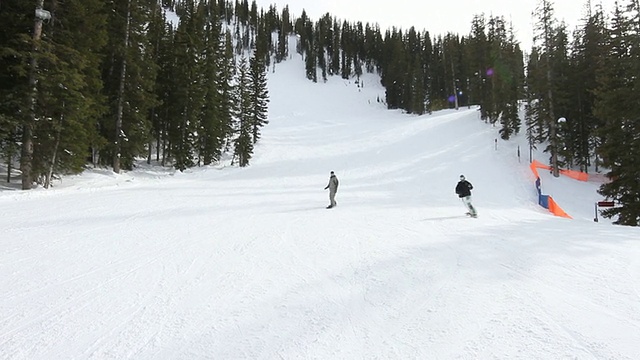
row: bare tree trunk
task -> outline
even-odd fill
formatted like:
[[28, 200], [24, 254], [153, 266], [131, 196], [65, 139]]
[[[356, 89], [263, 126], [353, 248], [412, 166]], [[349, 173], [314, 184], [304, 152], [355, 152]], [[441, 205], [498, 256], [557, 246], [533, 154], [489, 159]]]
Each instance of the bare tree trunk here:
[[92, 146], [91, 153], [92, 151], [92, 159], [93, 167], [95, 168], [97, 167], [98, 159], [98, 152], [95, 146]]
[[[153, 139], [151, 138], [149, 141], [147, 164], [151, 164], [152, 158]], [[158, 36], [155, 43], [155, 55], [154, 59], [157, 63], [159, 59], [158, 51], [160, 44], [160, 39]], [[151, 110], [150, 114], [152, 123], [153, 124], [156, 117], [156, 107], [154, 106]], [[153, 16], [152, 21], [156, 21], [157, 7], [161, 4], [157, 1], [154, 6], [153, 12]], [[158, 128], [158, 132], [160, 131]]]
[[557, 121], [554, 110], [553, 101], [553, 92], [551, 87], [552, 81], [552, 77], [550, 65], [549, 60], [549, 56], [547, 53], [547, 61], [548, 65], [547, 74], [548, 87], [549, 111], [549, 134], [551, 145], [551, 162], [552, 172], [554, 177], [559, 177], [558, 160], [558, 156]]
[[[151, 136], [148, 143], [148, 151], [147, 164], [151, 164], [152, 157], [153, 141], [153, 137]], [[155, 107], [151, 109], [151, 118], [153, 122], [153, 120], [155, 116]]]
[[168, 161], [170, 161], [172, 155], [171, 151], [172, 147], [172, 144], [170, 140], [169, 141], [165, 140], [163, 143], [164, 148], [163, 153], [162, 166], [165, 166]]
[[10, 183], [11, 181], [11, 174], [13, 167], [12, 168], [13, 151], [10, 146], [7, 156], [7, 183]]
[[455, 72], [453, 61], [453, 57], [451, 57], [451, 65], [452, 75], [453, 89], [454, 93], [455, 109], [458, 110], [459, 108], [459, 106], [458, 93], [456, 85]]
[[159, 126], [156, 142], [156, 162], [159, 162], [160, 160], [160, 146], [161, 146], [160, 142], [161, 140], [162, 126]]
[[61, 138], [61, 134], [63, 126], [65, 106], [63, 101], [62, 108], [62, 113], [60, 116], [59, 125], [57, 130], [55, 146], [54, 147], [51, 162], [47, 174], [45, 181], [44, 187], [49, 188], [53, 174], [54, 169], [57, 157], [57, 151], [58, 151]]
[[54, 168], [57, 157], [57, 152], [59, 147], [61, 135], [62, 127], [62, 120], [61, 118], [61, 122], [57, 132], [56, 138], [56, 142], [54, 148], [52, 158], [47, 174], [45, 181], [44, 187], [47, 188], [50, 186]]
[[153, 143], [152, 141], [149, 141], [148, 146], [148, 151], [147, 164], [151, 164], [152, 153]]
[[[39, 49], [39, 43], [42, 33], [43, 21], [40, 17], [36, 16], [34, 26], [33, 39], [34, 43], [30, 61], [29, 88], [29, 96], [28, 100], [29, 108], [29, 114], [23, 127], [22, 142], [22, 147], [20, 165], [20, 169], [22, 173], [22, 190], [28, 190], [32, 189], [33, 177], [32, 179], [33, 155], [33, 129], [36, 118], [36, 104], [37, 90], [36, 86], [37, 82], [36, 76], [37, 70], [37, 58], [36, 54]], [[38, 0], [35, 10], [41, 10], [44, 4], [44, 0]]]
[[[552, 172], [554, 177], [559, 177], [557, 146], [557, 120], [555, 116], [553, 101], [553, 95], [552, 82], [553, 78], [552, 74], [550, 58], [550, 54], [552, 47], [552, 37], [549, 19], [545, 19], [544, 24], [545, 52], [545, 58], [547, 67], [547, 71], [546, 75], [547, 79], [547, 93], [549, 104], [549, 134], [551, 146], [551, 162]], [[544, 1], [544, 7], [547, 8], [547, 1]]]
[[126, 54], [129, 44], [129, 40], [131, 12], [130, 8], [131, 6], [131, 0], [127, 1], [127, 14], [125, 32], [125, 44], [122, 56], [123, 56], [122, 63], [122, 68], [120, 76], [120, 81], [118, 93], [118, 99], [116, 123], [116, 130], [115, 150], [113, 164], [113, 171], [119, 174], [121, 166], [120, 162], [121, 152], [122, 130], [123, 119], [124, 93], [127, 68], [127, 59]]

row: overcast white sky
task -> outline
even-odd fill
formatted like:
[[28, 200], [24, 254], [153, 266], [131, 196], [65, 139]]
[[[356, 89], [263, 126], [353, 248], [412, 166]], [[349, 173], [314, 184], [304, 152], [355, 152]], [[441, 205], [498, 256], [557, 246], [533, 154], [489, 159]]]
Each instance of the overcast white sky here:
[[[540, 0], [465, 0], [443, 1], [404, 0], [256, 0], [257, 6], [267, 8], [271, 4], [275, 4], [279, 11], [287, 5], [294, 16], [299, 16], [304, 8], [311, 18], [316, 20], [322, 15], [327, 12], [344, 20], [378, 23], [384, 30], [393, 26], [407, 29], [414, 25], [417, 29], [427, 29], [432, 35], [443, 34], [450, 31], [461, 34], [466, 34], [470, 31], [471, 21], [475, 14], [503, 16], [508, 20], [512, 21], [523, 50], [528, 51], [532, 43], [532, 14]], [[579, 19], [584, 17], [586, 0], [560, 0], [555, 2], [556, 17], [560, 20], [565, 20], [571, 31], [579, 23]], [[592, 0], [592, 4], [601, 3], [607, 12], [613, 8], [614, 0]]]

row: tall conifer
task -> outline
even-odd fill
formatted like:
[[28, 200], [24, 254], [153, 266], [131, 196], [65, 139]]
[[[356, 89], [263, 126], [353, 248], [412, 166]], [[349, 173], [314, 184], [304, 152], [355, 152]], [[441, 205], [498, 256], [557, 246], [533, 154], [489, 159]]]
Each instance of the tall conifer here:
[[238, 166], [243, 167], [248, 166], [253, 153], [253, 147], [254, 141], [252, 140], [254, 108], [251, 99], [251, 79], [246, 58], [244, 56], [239, 60], [236, 84], [237, 98], [237, 120], [236, 137], [234, 143], [234, 157], [237, 161]]
[[605, 122], [601, 130], [604, 141], [600, 149], [605, 165], [610, 169], [606, 174], [610, 181], [600, 187], [599, 193], [618, 202], [619, 206], [604, 210], [603, 215], [607, 217], [617, 216], [616, 224], [636, 226], [640, 224], [640, 148], [640, 107], [637, 101], [637, 96], [640, 83], [638, 76], [640, 69], [640, 53], [637, 49], [640, 44], [640, 24], [638, 15], [640, 10], [635, 0], [631, 0], [625, 12], [620, 6], [616, 7], [612, 21], [611, 33], [606, 48], [608, 53], [598, 79], [599, 84], [595, 109], [595, 114]]
[[249, 64], [249, 74], [250, 80], [249, 89], [249, 93], [252, 109], [251, 114], [252, 140], [255, 144], [260, 138], [260, 129], [268, 124], [268, 104], [269, 100], [268, 91], [268, 87], [266, 75], [266, 70], [263, 59], [263, 55], [257, 52], [251, 57]]

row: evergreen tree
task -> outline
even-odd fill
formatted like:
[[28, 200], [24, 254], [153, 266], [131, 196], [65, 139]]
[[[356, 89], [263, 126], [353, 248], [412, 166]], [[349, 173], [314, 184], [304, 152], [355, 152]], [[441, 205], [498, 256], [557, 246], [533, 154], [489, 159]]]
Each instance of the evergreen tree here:
[[523, 55], [516, 40], [512, 28], [509, 32], [508, 38], [501, 50], [503, 54], [503, 64], [502, 71], [497, 74], [501, 77], [503, 98], [501, 100], [502, 111], [500, 121], [502, 126], [499, 132], [502, 139], [507, 140], [513, 135], [519, 133], [521, 125], [519, 113], [519, 101], [523, 93], [523, 85], [524, 79], [523, 70], [524, 66], [523, 61]]
[[316, 40], [313, 35], [314, 34], [313, 25], [311, 21], [305, 23], [304, 31], [306, 35], [305, 37], [306, 45], [304, 46], [305, 50], [305, 67], [307, 79], [317, 82], [317, 60], [316, 49], [315, 44]]
[[[588, 172], [592, 163], [591, 159], [597, 155], [595, 150], [601, 142], [596, 130], [601, 127], [601, 122], [592, 114], [595, 100], [594, 93], [597, 87], [596, 75], [600, 70], [605, 55], [602, 51], [605, 47], [606, 30], [602, 10], [599, 6], [595, 12], [591, 12], [590, 6], [587, 6], [588, 13], [583, 27], [575, 32], [570, 61], [569, 83], [571, 100], [570, 101], [571, 106], [566, 109], [568, 122], [567, 127], [568, 134], [565, 143], [572, 164], [578, 165], [581, 171]], [[597, 171], [598, 162], [597, 158], [595, 162]]]
[[354, 56], [353, 45], [351, 37], [352, 31], [350, 24], [348, 22], [344, 21], [342, 25], [342, 33], [340, 38], [341, 60], [341, 77], [344, 79], [349, 79], [352, 74], [353, 70], [352, 65]]
[[554, 106], [554, 88], [555, 75], [553, 71], [552, 57], [554, 50], [554, 40], [556, 29], [556, 21], [554, 17], [554, 11], [552, 2], [548, 0], [539, 0], [539, 4], [536, 10], [538, 17], [536, 25], [536, 40], [542, 41], [542, 56], [544, 60], [541, 65], [544, 69], [546, 83], [541, 83], [542, 87], [538, 92], [540, 94], [539, 103], [540, 107], [536, 114], [542, 117], [548, 133], [549, 146], [544, 150], [550, 154], [550, 164], [554, 177], [559, 177], [558, 150], [557, 121]]
[[251, 100], [251, 79], [246, 58], [241, 57], [238, 67], [236, 86], [238, 104], [236, 138], [234, 142], [234, 158], [236, 158], [240, 167], [244, 167], [248, 166], [253, 153], [253, 146], [254, 142], [252, 139], [254, 111], [253, 103]]
[[330, 14], [325, 14], [316, 25], [315, 30], [315, 37], [317, 38], [316, 45], [317, 64], [320, 69], [323, 82], [327, 82], [328, 68], [328, 63], [333, 50], [330, 36], [332, 31], [331, 24], [332, 26]]
[[489, 44], [486, 33], [486, 21], [484, 15], [476, 15], [473, 19], [470, 39], [468, 48], [470, 61], [469, 64], [470, 68], [469, 71], [471, 75], [469, 80], [470, 84], [469, 92], [470, 96], [469, 103], [480, 105], [480, 116], [482, 120], [488, 120], [489, 117], [487, 104], [490, 98], [486, 78], [487, 71], [489, 68], [489, 63], [488, 56]]
[[411, 92], [410, 101], [407, 111], [414, 114], [421, 115], [426, 112], [426, 96], [427, 98], [426, 90], [424, 86], [424, 70], [421, 64], [421, 59], [422, 58], [418, 57], [413, 60], [412, 71], [410, 78], [412, 81], [410, 88]]
[[307, 30], [308, 23], [311, 21], [306, 14], [306, 10], [303, 10], [301, 15], [295, 22], [295, 32], [298, 36], [296, 51], [299, 54], [304, 56], [306, 52], [308, 46], [309, 40], [308, 38], [310, 35]]
[[256, 31], [258, 30], [260, 20], [258, 12], [258, 8], [255, 0], [253, 0], [251, 4], [251, 8], [249, 12], [249, 23], [252, 29]]
[[[365, 64], [365, 72], [372, 73], [379, 68], [377, 61], [380, 59], [381, 46], [382, 40], [379, 27], [378, 26], [374, 27], [369, 24], [367, 24], [365, 28], [365, 32], [363, 42], [364, 42], [363, 47], [363, 60]], [[329, 54], [329, 59], [333, 56]]]
[[607, 217], [617, 216], [616, 224], [636, 226], [640, 224], [640, 143], [640, 107], [636, 101], [640, 82], [637, 76], [640, 72], [639, 31], [640, 24], [638, 14], [639, 9], [637, 1], [631, 0], [625, 12], [620, 6], [616, 6], [612, 22], [611, 33], [606, 44], [607, 56], [598, 76], [599, 86], [596, 93], [595, 114], [604, 121], [604, 126], [599, 130], [604, 141], [600, 150], [605, 164], [609, 169], [606, 175], [611, 181], [600, 187], [599, 193], [618, 202], [619, 206], [604, 210], [603, 215]]
[[152, 124], [153, 128], [152, 132], [155, 138], [156, 154], [156, 160], [161, 161], [161, 165], [165, 166], [170, 159], [171, 155], [171, 150], [169, 132], [173, 112], [172, 96], [174, 89], [174, 85], [172, 81], [172, 77], [175, 71], [174, 69], [177, 65], [174, 59], [174, 42], [175, 30], [171, 24], [165, 24], [163, 33], [160, 37], [157, 47], [157, 58], [158, 72], [157, 77], [158, 81], [155, 87], [156, 95], [159, 102], [152, 119]]
[[174, 42], [174, 60], [179, 66], [174, 66], [172, 75], [173, 83], [170, 99], [170, 113], [171, 117], [168, 134], [172, 145], [171, 153], [177, 169], [182, 171], [193, 166], [198, 153], [198, 129], [200, 125], [201, 113], [206, 90], [203, 79], [205, 72], [202, 68], [207, 64], [203, 58], [204, 48], [204, 15], [200, 7], [197, 11], [194, 5], [186, 8], [176, 32]]
[[132, 169], [135, 157], [148, 153], [146, 149], [150, 136], [150, 124], [149, 117], [150, 109], [156, 105], [154, 90], [154, 82], [157, 66], [152, 58], [153, 54], [146, 30], [152, 12], [154, 0], [108, 0], [105, 5], [109, 14], [108, 27], [109, 39], [103, 65], [102, 76], [109, 107], [100, 125], [102, 135], [109, 139], [110, 145], [101, 150], [101, 162], [105, 163], [111, 158], [114, 172], [118, 172], [122, 169]]
[[408, 51], [410, 59], [410, 68], [408, 81], [409, 81], [408, 101], [407, 112], [420, 115], [424, 114], [426, 110], [425, 106], [426, 102], [425, 75], [425, 70], [423, 57], [424, 53], [422, 50], [423, 45], [419, 32], [418, 34], [412, 26], [407, 35]]
[[265, 67], [262, 55], [256, 52], [250, 59], [249, 70], [250, 82], [249, 86], [250, 104], [252, 108], [250, 121], [252, 128], [252, 138], [254, 144], [260, 139], [260, 129], [268, 123], [268, 104], [269, 100]]
[[199, 124], [198, 134], [200, 147], [199, 153], [204, 165], [209, 165], [219, 160], [222, 152], [223, 141], [227, 133], [224, 124], [228, 122], [228, 117], [224, 114], [225, 105], [228, 101], [223, 96], [224, 90], [229, 84], [222, 83], [225, 79], [223, 71], [225, 63], [224, 43], [221, 31], [222, 25], [218, 17], [214, 14], [210, 14], [207, 19], [204, 38], [203, 69], [203, 101]]
[[404, 84], [406, 72], [408, 67], [407, 62], [406, 50], [402, 41], [402, 33], [394, 28], [393, 31], [387, 31], [385, 36], [382, 65], [381, 82], [385, 88], [385, 100], [389, 109], [394, 109], [403, 108], [404, 90]]
[[542, 65], [544, 61], [538, 49], [535, 46], [528, 58], [526, 81], [527, 86], [526, 93], [527, 104], [526, 119], [527, 133], [531, 135], [529, 146], [542, 143], [545, 139], [545, 123], [543, 114], [543, 99], [545, 95], [545, 85], [546, 83], [545, 70]]
[[573, 162], [573, 155], [571, 150], [572, 136], [570, 129], [577, 120], [567, 116], [575, 107], [571, 101], [571, 93], [573, 84], [570, 82], [571, 66], [569, 54], [568, 37], [565, 24], [561, 24], [556, 29], [554, 37], [553, 48], [551, 55], [552, 71], [554, 75], [554, 79], [552, 83], [553, 91], [553, 108], [556, 115], [555, 119], [557, 166], [558, 168], [569, 167]]
[[431, 95], [429, 99], [429, 107], [430, 111], [435, 111], [447, 108], [449, 96], [448, 92], [450, 87], [451, 81], [447, 81], [446, 76], [446, 70], [444, 54], [443, 38], [439, 35], [433, 39], [432, 46], [431, 77], [430, 76], [429, 86], [431, 89]]
[[221, 95], [221, 100], [219, 103], [219, 109], [221, 116], [218, 125], [221, 130], [221, 135], [224, 140], [224, 147], [223, 151], [228, 151], [231, 143], [234, 132], [237, 127], [237, 116], [239, 103], [236, 86], [236, 77], [237, 71], [233, 54], [231, 34], [228, 31], [225, 35], [224, 55], [221, 59], [220, 71], [219, 79], [221, 86], [219, 87]]
[[151, 57], [157, 66], [156, 76], [153, 88], [157, 102], [150, 110], [151, 132], [148, 147], [147, 163], [151, 164], [154, 151], [157, 162], [167, 148], [161, 147], [166, 134], [164, 130], [167, 122], [166, 111], [161, 105], [167, 101], [167, 95], [171, 86], [167, 81], [162, 81], [162, 79], [170, 79], [171, 70], [171, 49], [173, 46], [173, 28], [167, 21], [165, 14], [159, 4], [155, 4], [148, 30]]
[[282, 12], [282, 15], [280, 21], [280, 25], [278, 29], [278, 45], [276, 53], [276, 62], [280, 62], [284, 60], [288, 57], [288, 44], [289, 34], [291, 30], [289, 10], [288, 6], [285, 6]]
[[[27, 101], [33, 88], [29, 78], [31, 61], [30, 54], [34, 46], [38, 45], [40, 41], [32, 41], [34, 25], [33, 14], [35, 7], [33, 2], [19, 1], [5, 2], [0, 9], [0, 73], [0, 149], [7, 160], [9, 171], [12, 167], [12, 161], [18, 154], [22, 144], [21, 158], [22, 182], [23, 189], [30, 189], [32, 185], [31, 162], [31, 153], [24, 152], [33, 150], [24, 147], [29, 144], [23, 141], [23, 133], [29, 130], [28, 136], [32, 137], [31, 128], [34, 122], [29, 111], [31, 101]], [[33, 55], [37, 56], [38, 52], [33, 51]]]
[[360, 60], [364, 58], [364, 48], [363, 44], [364, 38], [364, 33], [363, 26], [361, 22], [357, 22], [351, 33], [352, 40], [353, 66], [353, 74], [356, 78], [356, 83], [360, 84], [360, 78], [363, 74], [362, 65], [362, 61]]
[[529, 149], [529, 161], [533, 162], [532, 155], [533, 150], [537, 149], [536, 145], [539, 143], [539, 137], [535, 130], [542, 126], [536, 123], [540, 117], [537, 113], [539, 109], [538, 105], [538, 101], [528, 88], [525, 92], [525, 123], [526, 129], [525, 131], [527, 142]]
[[[491, 124], [498, 122], [505, 107], [503, 102], [505, 94], [504, 84], [504, 80], [508, 75], [505, 65], [505, 55], [503, 49], [505, 45], [507, 37], [504, 19], [499, 17], [490, 17], [489, 22], [488, 36], [489, 64], [486, 73], [487, 79], [486, 86], [488, 89], [488, 95], [485, 102], [483, 102], [483, 107], [487, 107], [486, 113]], [[505, 130], [504, 125], [502, 130]]]
[[431, 113], [433, 110], [432, 105], [430, 100], [433, 96], [433, 90], [431, 86], [431, 80], [434, 76], [433, 63], [433, 49], [431, 39], [429, 32], [425, 31], [423, 35], [422, 55], [421, 58], [423, 62], [422, 64], [423, 70], [422, 86], [425, 92], [425, 111]]
[[[86, 150], [97, 137], [95, 131], [96, 119], [102, 111], [103, 100], [100, 95], [101, 83], [97, 70], [100, 59], [98, 54], [105, 42], [104, 19], [101, 2], [92, 0], [84, 2], [70, 0], [63, 2], [50, 2], [38, 1], [30, 5], [13, 3], [4, 5], [0, 12], [2, 23], [0, 57], [2, 64], [0, 92], [3, 96], [0, 106], [0, 122], [4, 124], [0, 131], [0, 140], [9, 158], [13, 158], [17, 148], [17, 138], [21, 136], [22, 148], [20, 166], [22, 173], [22, 189], [30, 189], [35, 181], [48, 187], [53, 175], [80, 172], [87, 156]], [[42, 9], [46, 5], [50, 17], [45, 23], [41, 17], [36, 17], [34, 26], [33, 19], [24, 15], [34, 13], [35, 8]]]
[[83, 170], [87, 156], [87, 149], [103, 140], [97, 134], [98, 121], [104, 110], [104, 99], [101, 93], [102, 83], [99, 68], [101, 59], [99, 55], [106, 42], [106, 18], [104, 14], [102, 1], [94, 0], [68, 0], [64, 2], [51, 2], [52, 19], [46, 26], [48, 55], [39, 62], [41, 68], [47, 75], [38, 80], [38, 91], [37, 102], [44, 118], [34, 128], [34, 136], [38, 139], [34, 144], [32, 169], [38, 182], [48, 187], [53, 176], [59, 174], [77, 173]]
[[442, 86], [444, 96], [450, 104], [449, 106], [458, 109], [460, 104], [460, 82], [461, 68], [462, 68], [460, 59], [462, 46], [462, 42], [459, 36], [453, 33], [448, 33], [443, 39], [442, 43], [441, 60], [440, 64], [442, 71], [442, 78], [440, 79]]
[[333, 23], [333, 30], [332, 53], [330, 56], [330, 60], [329, 73], [333, 75], [340, 74], [340, 66], [341, 52], [342, 32], [340, 24], [337, 19], [334, 18]]

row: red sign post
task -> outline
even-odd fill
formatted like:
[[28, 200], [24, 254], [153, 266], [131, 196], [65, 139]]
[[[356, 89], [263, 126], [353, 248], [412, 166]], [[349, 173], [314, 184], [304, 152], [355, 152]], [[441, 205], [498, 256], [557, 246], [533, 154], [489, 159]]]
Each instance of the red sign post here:
[[613, 207], [615, 206], [615, 202], [613, 201], [599, 201], [595, 203], [595, 215], [594, 222], [598, 222], [598, 207]]

